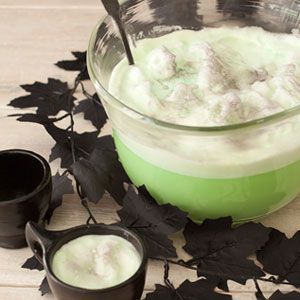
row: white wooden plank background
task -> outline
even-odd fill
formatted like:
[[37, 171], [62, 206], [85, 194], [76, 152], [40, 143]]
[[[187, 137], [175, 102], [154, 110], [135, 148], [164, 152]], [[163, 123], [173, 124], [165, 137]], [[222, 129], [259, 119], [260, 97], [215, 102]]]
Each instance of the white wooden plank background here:
[[[98, 19], [103, 15], [103, 10], [100, 6], [98, 0], [0, 0], [0, 150], [10, 148], [23, 148], [33, 150], [48, 158], [53, 142], [40, 126], [33, 124], [26, 124], [17, 122], [12, 118], [6, 118], [8, 114], [16, 113], [18, 111], [6, 106], [10, 100], [22, 94], [19, 84], [32, 82], [36, 80], [46, 81], [47, 77], [52, 77], [71, 82], [74, 78], [74, 73], [62, 71], [52, 64], [63, 58], [71, 58], [70, 50], [86, 50], [89, 36]], [[25, 270], [20, 268], [24, 261], [31, 256], [29, 249], [13, 250], [0, 249], [0, 300], [54, 299], [49, 295], [42, 298], [39, 292], [38, 287], [44, 276], [43, 272]], [[50, 229], [61, 229], [84, 223], [87, 217], [85, 210], [81, 207], [76, 195], [66, 195], [63, 206], [56, 210], [51, 224]], [[264, 224], [280, 229], [291, 236], [300, 228], [300, 198], [280, 211], [262, 220]], [[116, 218], [115, 208], [107, 198], [100, 205], [91, 207], [97, 218], [103, 222], [109, 222]], [[233, 291], [234, 299], [245, 300], [255, 300], [254, 294], [255, 288], [251, 281], [246, 286], [230, 283], [231, 290]], [[162, 282], [162, 263], [152, 262], [149, 267], [146, 287], [146, 291], [152, 290], [155, 283]], [[196, 279], [193, 272], [184, 270], [179, 267], [174, 267], [171, 278], [176, 286], [185, 278]], [[78, 131], [90, 130], [90, 124], [79, 117], [76, 122]], [[265, 283], [260, 286], [267, 297], [278, 287]], [[57, 171], [58, 161], [52, 164], [53, 173]], [[288, 291], [292, 289], [285, 285], [281, 290]], [[104, 131], [110, 132], [109, 124]]]

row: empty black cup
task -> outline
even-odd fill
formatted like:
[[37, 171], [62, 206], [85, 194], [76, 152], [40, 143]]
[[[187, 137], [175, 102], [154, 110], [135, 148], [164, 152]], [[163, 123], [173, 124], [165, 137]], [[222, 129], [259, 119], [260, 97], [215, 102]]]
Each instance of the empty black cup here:
[[11, 150], [0, 151], [0, 246], [6, 248], [19, 248], [27, 246], [25, 236], [25, 226], [28, 221], [33, 221], [41, 224], [48, 209], [52, 190], [51, 171], [49, 165], [45, 159], [39, 155], [30, 151], [13, 149]]
[[[46, 276], [52, 292], [57, 300], [137, 300], [141, 298], [144, 288], [147, 264], [147, 258], [146, 249], [140, 237], [133, 232], [125, 228], [119, 226], [98, 224], [94, 225], [84, 225], [61, 231], [48, 231], [42, 228], [33, 222], [29, 222], [26, 227], [26, 237], [28, 245], [30, 246], [36, 257], [43, 265], [46, 272]], [[59, 280], [54, 274], [52, 270], [52, 261], [55, 253], [65, 244], [72, 240], [82, 236], [91, 234], [94, 235], [114, 235], [119, 236], [127, 240], [134, 245], [141, 257], [141, 265], [135, 274], [127, 280], [113, 287], [95, 290], [81, 288], [72, 286]]]

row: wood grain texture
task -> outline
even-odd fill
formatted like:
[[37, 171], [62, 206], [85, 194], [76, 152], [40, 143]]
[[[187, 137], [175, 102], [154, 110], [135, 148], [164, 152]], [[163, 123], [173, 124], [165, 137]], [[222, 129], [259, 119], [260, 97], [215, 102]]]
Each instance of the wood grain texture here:
[[0, 7], [7, 8], [25, 7], [28, 8], [36, 8], [40, 9], [52, 7], [53, 8], [65, 8], [69, 9], [76, 8], [76, 9], [84, 7], [92, 8], [96, 8], [99, 7], [100, 0], [62, 0], [64, 1], [58, 0], [25, 0], [27, 1], [21, 0], [0, 0]]
[[[8, 118], [7, 115], [20, 112], [18, 110], [7, 106], [8, 102], [14, 98], [23, 94], [19, 84], [40, 81], [46, 81], [48, 77], [54, 77], [71, 83], [74, 78], [74, 73], [62, 71], [52, 64], [58, 60], [71, 58], [70, 50], [86, 50], [91, 31], [104, 12], [103, 8], [99, 5], [100, 0], [0, 0], [0, 136], [1, 140], [0, 150], [10, 148], [23, 148], [36, 151], [47, 158], [53, 145], [52, 140], [40, 125], [16, 122], [14, 118]], [[0, 248], [0, 300], [35, 300], [39, 299], [52, 300], [52, 296], [41, 297], [38, 287], [44, 276], [43, 272], [25, 270], [20, 268], [27, 258], [31, 256], [29, 249], [7, 250]], [[87, 216], [86, 211], [82, 208], [76, 195], [66, 195], [62, 206], [56, 210], [49, 229], [62, 229], [85, 223]], [[277, 228], [285, 232], [291, 237], [300, 227], [300, 197], [291, 204], [272, 215], [262, 220], [265, 225]], [[99, 205], [91, 205], [91, 209], [99, 221], [107, 223], [117, 220], [115, 211], [119, 207], [106, 195]], [[161, 262], [150, 262], [145, 291], [151, 291], [156, 283], [162, 283], [163, 270]], [[245, 287], [230, 281], [230, 287], [236, 300], [255, 300], [254, 294], [255, 288], [250, 280]], [[196, 279], [195, 272], [172, 266], [171, 279], [177, 287], [184, 278]], [[91, 124], [78, 115], [76, 121], [78, 131], [93, 130]], [[262, 290], [269, 296], [276, 288], [273, 284], [260, 283]], [[51, 164], [53, 174], [58, 169], [59, 159]], [[103, 134], [110, 132], [111, 128], [107, 124]], [[288, 291], [292, 289], [284, 285], [283, 290]], [[180, 244], [177, 239], [175, 244]]]

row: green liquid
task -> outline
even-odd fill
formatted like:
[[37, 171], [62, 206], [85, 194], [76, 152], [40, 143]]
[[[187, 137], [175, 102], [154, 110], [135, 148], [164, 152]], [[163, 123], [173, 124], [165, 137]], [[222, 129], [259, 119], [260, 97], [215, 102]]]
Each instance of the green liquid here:
[[215, 219], [221, 217], [232, 216], [235, 222], [241, 222], [256, 219], [272, 212], [280, 208], [295, 198], [300, 191], [300, 160], [294, 163], [280, 169], [258, 175], [226, 179], [212, 179], [200, 178], [178, 174], [161, 168], [148, 162], [137, 155], [128, 148], [119, 138], [114, 131], [114, 137], [118, 153], [122, 164], [133, 183], [137, 186], [145, 185], [153, 197], [160, 203], [170, 203], [189, 213], [194, 220], [201, 221], [207, 218]]

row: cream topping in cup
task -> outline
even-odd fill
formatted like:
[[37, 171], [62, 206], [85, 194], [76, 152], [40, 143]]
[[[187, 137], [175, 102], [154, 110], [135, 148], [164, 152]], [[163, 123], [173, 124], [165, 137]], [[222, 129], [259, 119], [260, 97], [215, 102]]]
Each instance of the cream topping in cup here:
[[123, 238], [113, 235], [85, 235], [70, 241], [62, 246], [54, 255], [51, 266], [55, 276], [63, 282], [76, 287], [91, 289], [101, 289], [115, 286], [127, 280], [135, 274], [141, 264], [141, 258], [134, 245]]
[[296, 106], [300, 104], [300, 40], [298, 36], [290, 34], [274, 34], [257, 27], [231, 28], [223, 27], [219, 28], [207, 28], [200, 31], [183, 30], [171, 33], [158, 38], [140, 40], [133, 52], [137, 63], [133, 66], [129, 66], [125, 58], [115, 68], [110, 79], [109, 90], [113, 95], [130, 107], [157, 119], [177, 124], [193, 126], [219, 126], [242, 123], [274, 114]]

